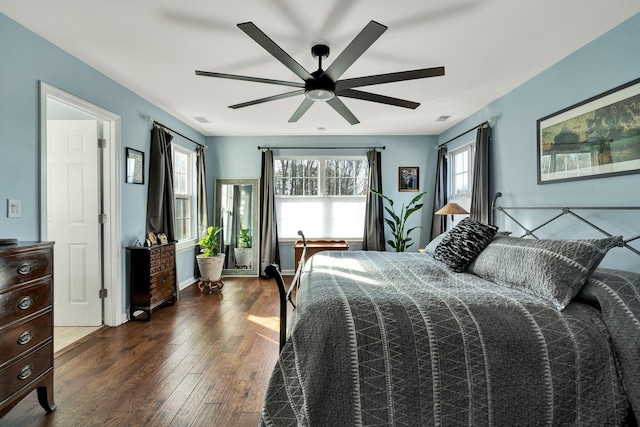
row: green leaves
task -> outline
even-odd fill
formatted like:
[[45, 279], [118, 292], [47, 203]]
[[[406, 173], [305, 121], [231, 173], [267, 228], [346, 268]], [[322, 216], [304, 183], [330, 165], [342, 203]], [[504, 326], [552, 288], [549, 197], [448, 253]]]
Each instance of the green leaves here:
[[209, 257], [216, 256], [219, 252], [217, 240], [218, 240], [218, 236], [223, 229], [220, 227], [209, 226], [207, 230], [207, 235], [203, 236], [198, 243], [202, 248], [200, 249], [204, 256]]
[[407, 206], [403, 204], [398, 215], [394, 208], [394, 203], [392, 199], [372, 189], [370, 191], [381, 198], [389, 204], [383, 207], [388, 215], [384, 220], [391, 230], [393, 236], [393, 240], [387, 240], [387, 243], [397, 252], [403, 252], [414, 244], [409, 236], [412, 231], [423, 227], [419, 226], [410, 228], [405, 232], [404, 230], [406, 222], [411, 215], [422, 208], [424, 204], [417, 204], [427, 192], [423, 192], [414, 197]]

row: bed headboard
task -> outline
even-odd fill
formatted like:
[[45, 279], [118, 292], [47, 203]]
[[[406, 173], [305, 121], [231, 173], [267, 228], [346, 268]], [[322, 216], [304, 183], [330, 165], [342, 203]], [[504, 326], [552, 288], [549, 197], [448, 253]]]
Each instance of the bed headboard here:
[[[632, 256], [631, 265], [637, 266], [630, 270], [640, 272], [640, 262], [635, 255], [640, 256], [640, 249], [632, 246], [631, 242], [640, 242], [640, 236], [638, 226], [640, 222], [637, 218], [632, 221], [625, 222], [624, 227], [620, 227], [620, 221], [611, 218], [613, 213], [621, 213], [640, 212], [640, 206], [577, 206], [573, 207], [559, 206], [504, 206], [498, 203], [502, 193], [498, 191], [493, 198], [491, 223], [496, 225], [501, 214], [507, 231], [512, 231], [513, 235], [518, 237], [539, 239], [547, 229], [553, 234], [561, 230], [572, 228], [577, 224], [585, 225], [590, 229], [595, 231], [598, 237], [618, 235], [623, 235], [623, 242], [621, 246], [628, 250], [627, 257]], [[585, 238], [580, 230], [579, 235], [575, 235], [570, 238]], [[519, 231], [523, 234], [518, 236]]]

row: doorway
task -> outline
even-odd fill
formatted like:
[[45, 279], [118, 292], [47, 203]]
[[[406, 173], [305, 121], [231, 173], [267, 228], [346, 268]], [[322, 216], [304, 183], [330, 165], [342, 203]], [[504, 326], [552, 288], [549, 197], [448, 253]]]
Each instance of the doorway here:
[[119, 181], [120, 161], [120, 117], [63, 91], [41, 82], [40, 87], [41, 119], [40, 123], [41, 173], [40, 239], [54, 241], [54, 326], [97, 327], [102, 325], [117, 326], [123, 322], [121, 278]]

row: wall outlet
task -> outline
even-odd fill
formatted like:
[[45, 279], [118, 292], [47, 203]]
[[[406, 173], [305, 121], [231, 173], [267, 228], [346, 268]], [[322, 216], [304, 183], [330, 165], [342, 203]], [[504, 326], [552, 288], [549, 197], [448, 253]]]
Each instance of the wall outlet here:
[[8, 208], [7, 216], [10, 218], [17, 218], [21, 217], [21, 201], [16, 199], [8, 199], [7, 204], [7, 210]]

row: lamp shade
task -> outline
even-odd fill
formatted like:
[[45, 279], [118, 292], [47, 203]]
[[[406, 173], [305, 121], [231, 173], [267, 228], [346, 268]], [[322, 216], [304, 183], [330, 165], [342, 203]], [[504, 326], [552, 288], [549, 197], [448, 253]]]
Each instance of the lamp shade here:
[[435, 214], [444, 215], [469, 214], [466, 210], [456, 203], [451, 202], [453, 203], [448, 203], [440, 209], [439, 210], [435, 212]]

